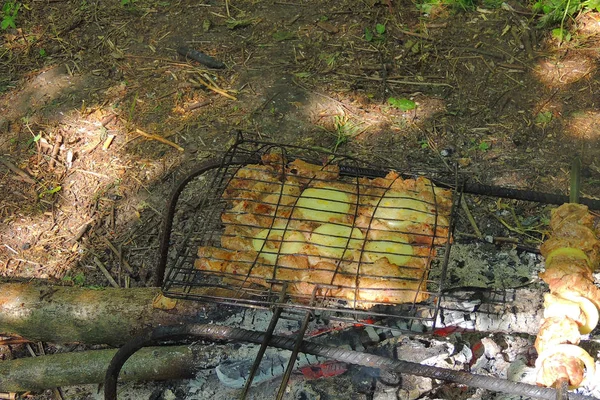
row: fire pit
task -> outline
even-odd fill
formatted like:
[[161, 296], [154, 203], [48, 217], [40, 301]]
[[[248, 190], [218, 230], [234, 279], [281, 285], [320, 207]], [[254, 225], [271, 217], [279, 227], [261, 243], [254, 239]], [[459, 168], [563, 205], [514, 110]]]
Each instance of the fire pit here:
[[[489, 338], [465, 344], [434, 338], [474, 330], [492, 332], [513, 331], [535, 334], [539, 323], [541, 296], [537, 290], [488, 291], [478, 290], [448, 290], [448, 268], [454, 247], [452, 233], [463, 191], [483, 193], [491, 188], [463, 183], [458, 176], [394, 171], [351, 158], [327, 153], [321, 150], [278, 145], [240, 138], [221, 161], [204, 165], [181, 183], [170, 204], [157, 276], [167, 297], [217, 303], [217, 320], [226, 326], [198, 325], [162, 329], [126, 347], [116, 356], [107, 377], [114, 382], [124, 359], [139, 347], [174, 336], [199, 336], [219, 340], [242, 340], [259, 344], [217, 364], [216, 374], [222, 384], [247, 395], [252, 385], [283, 375], [277, 398], [282, 398], [294, 369], [309, 378], [336, 376], [346, 371], [349, 363], [415, 375], [413, 388], [419, 387], [417, 376], [448, 380], [470, 386], [544, 398], [555, 398], [555, 391], [451, 369], [459, 364], [461, 370], [488, 371], [503, 365], [505, 376], [521, 382], [531, 361], [524, 352], [531, 345], [526, 340], [510, 339], [513, 355], [508, 365], [496, 340]], [[363, 351], [370, 346], [414, 336], [422, 334], [438, 356], [412, 357], [416, 363], [371, 356]], [[539, 199], [540, 194], [494, 188], [490, 195]], [[455, 243], [463, 259], [469, 259], [469, 245]], [[522, 311], [515, 308], [515, 297], [529, 296]], [[420, 355], [428, 352], [412, 340], [406, 349], [415, 348]], [[529, 266], [538, 265], [536, 256], [529, 255]], [[331, 347], [346, 343], [353, 351]], [[421, 365], [432, 357], [436, 366]], [[240, 313], [252, 315], [250, 324]], [[271, 345], [288, 351], [267, 349]], [[107, 398], [113, 395], [107, 384]], [[453, 359], [453, 365], [443, 363]]]

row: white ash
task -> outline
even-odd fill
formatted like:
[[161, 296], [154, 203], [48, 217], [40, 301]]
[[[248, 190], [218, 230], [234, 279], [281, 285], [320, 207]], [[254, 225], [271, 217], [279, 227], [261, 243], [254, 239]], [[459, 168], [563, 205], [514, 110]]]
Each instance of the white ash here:
[[485, 243], [465, 244], [456, 242], [451, 249], [447, 272], [446, 288], [451, 287], [480, 287], [502, 289], [518, 287], [528, 282], [537, 275], [541, 268], [540, 260], [537, 255], [525, 252], [519, 252], [515, 249], [503, 250], [499, 251], [495, 245]]
[[[223, 321], [217, 323], [228, 326], [264, 332], [268, 329], [273, 313], [268, 310], [263, 310], [243, 309], [243, 310], [232, 315]], [[288, 335], [292, 334], [300, 329], [300, 321], [296, 320], [288, 319], [281, 317], [276, 326], [275, 333], [281, 335]]]

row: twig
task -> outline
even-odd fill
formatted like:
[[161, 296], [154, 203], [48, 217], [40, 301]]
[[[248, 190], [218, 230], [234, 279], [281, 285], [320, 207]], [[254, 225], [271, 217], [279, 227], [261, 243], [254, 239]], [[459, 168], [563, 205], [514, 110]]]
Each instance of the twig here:
[[[424, 86], [443, 86], [453, 88], [455, 88], [451, 85], [446, 83], [424, 82], [410, 81], [402, 80], [388, 79], [386, 80], [388, 83], [403, 84], [407, 85]], [[377, 81], [381, 81], [383, 78], [375, 77], [371, 77], [352, 74], [339, 73], [337, 74], [361, 79]]]
[[96, 257], [94, 257], [94, 262], [104, 275], [112, 286], [116, 288], [120, 288], [120, 287], [105, 267], [103, 263]]
[[15, 254], [18, 254], [18, 252], [12, 248], [12, 247], [5, 243], [4, 246]]
[[133, 269], [129, 263], [123, 258], [122, 253], [122, 252], [115, 247], [111, 242], [110, 240], [105, 237], [103, 237], [104, 240], [108, 247], [114, 252], [117, 257], [119, 261], [125, 268], [130, 275], [134, 276], [136, 275]]
[[139, 129], [136, 129], [136, 133], [137, 133], [151, 140], [155, 140], [173, 147], [182, 153], [185, 149], [169, 140], [157, 135], [147, 133]]
[[60, 150], [60, 147], [63, 141], [63, 139], [62, 135], [58, 134], [57, 134], [51, 153], [51, 158], [49, 163], [50, 169], [54, 169], [54, 167], [56, 163], [56, 157], [57, 157]]
[[[1, 339], [0, 342], [0, 346], [9, 345], [20, 344], [29, 343], [32, 341], [19, 337], [14, 337], [12, 338]], [[1, 400], [3, 398], [1, 397], [0, 397]]]
[[202, 77], [198, 76], [195, 78], [199, 81], [198, 82], [193, 79], [190, 79], [191, 82], [197, 85], [199, 84], [216, 93], [220, 94], [225, 97], [235, 101], [237, 100], [237, 98], [229, 94], [223, 90], [218, 88], [206, 81], [202, 78]]
[[477, 225], [477, 224], [473, 216], [468, 207], [468, 205], [466, 201], [464, 196], [461, 196], [461, 206], [467, 217], [478, 239], [483, 239], [483, 236]]
[[211, 104], [211, 101], [209, 100], [203, 100], [186, 106], [183, 108], [187, 111], [192, 111], [199, 108], [203, 107], [209, 104]]
[[100, 122], [103, 127], [106, 127], [111, 121], [117, 117], [118, 116], [114, 113], [110, 113], [101, 120], [101, 122]]
[[430, 40], [432, 39], [427, 36], [409, 31], [408, 31], [400, 29], [398, 31], [403, 34], [407, 35], [412, 36], [426, 40]]
[[91, 171], [89, 171], [81, 169], [74, 169], [74, 171], [80, 172], [86, 174], [87, 174], [101, 178], [110, 179], [110, 176], [103, 174]]
[[0, 162], [4, 165], [10, 170], [21, 177], [25, 182], [32, 184], [36, 184], [36, 181], [29, 176], [26, 172], [17, 167], [13, 164], [7, 160], [2, 157], [0, 157]]
[[5, 400], [16, 400], [16, 393], [0, 393], [0, 399]]

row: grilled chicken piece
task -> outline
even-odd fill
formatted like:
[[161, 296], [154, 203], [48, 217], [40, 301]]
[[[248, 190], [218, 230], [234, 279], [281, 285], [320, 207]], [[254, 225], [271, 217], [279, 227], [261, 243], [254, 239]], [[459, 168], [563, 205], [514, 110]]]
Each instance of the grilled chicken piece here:
[[427, 269], [436, 252], [431, 245], [447, 242], [449, 233], [448, 218], [452, 204], [451, 191], [434, 187], [427, 178], [403, 179], [393, 171], [385, 177], [372, 180], [360, 178], [350, 183], [339, 181], [339, 167], [335, 165], [316, 165], [297, 160], [287, 164], [282, 154], [267, 154], [262, 157], [263, 165], [250, 165], [240, 168], [229, 182], [222, 196], [227, 205], [221, 217], [225, 232], [221, 235], [221, 248], [205, 246], [199, 248], [195, 266], [207, 274], [222, 278], [223, 282], [248, 290], [254, 285], [280, 290], [287, 281], [287, 292], [307, 302], [313, 295], [348, 301], [358, 308], [367, 308], [380, 303], [409, 303], [427, 300]]
[[567, 343], [572, 344], [579, 344], [581, 335], [579, 331], [578, 325], [575, 320], [567, 317], [551, 317], [544, 319], [535, 342], [535, 347], [539, 354], [555, 345]]
[[538, 370], [536, 382], [540, 385], [547, 386], [554, 386], [559, 380], [566, 379], [571, 387], [576, 387], [582, 384], [584, 377], [590, 378], [595, 375], [595, 364], [594, 360], [586, 351], [575, 345], [567, 344], [558, 344], [546, 350], [539, 355], [535, 365]]
[[565, 275], [559, 279], [548, 282], [551, 293], [560, 295], [562, 293], [570, 293], [574, 292], [591, 301], [598, 308], [600, 308], [600, 289], [591, 281], [586, 276], [579, 274], [568, 274], [570, 275]]
[[536, 376], [536, 382], [541, 385], [549, 387], [555, 386], [556, 382], [563, 379], [568, 380], [570, 386], [577, 387], [582, 383], [584, 376], [584, 367], [582, 362], [577, 358], [564, 355], [559, 353], [547, 358], [541, 365]]
[[564, 226], [570, 224], [581, 225], [591, 229], [593, 229], [594, 222], [594, 218], [588, 211], [588, 207], [584, 205], [571, 203], [566, 203], [559, 207], [552, 210], [551, 213], [551, 217], [550, 226], [553, 232], [558, 232], [562, 230]]
[[[544, 296], [544, 319], [556, 318], [560, 321], [565, 320], [573, 320], [578, 326], [582, 326], [586, 324], [587, 320], [586, 314], [581, 308], [580, 304], [575, 301], [564, 298], [547, 292]], [[543, 323], [540, 332], [544, 329], [545, 325]], [[570, 341], [568, 342], [572, 343], [574, 342]]]
[[539, 275], [549, 286], [551, 294], [545, 294], [545, 306], [544, 319], [535, 343], [539, 356], [535, 364], [538, 369], [537, 383], [546, 386], [554, 386], [559, 380], [567, 380], [572, 387], [577, 387], [583, 382], [585, 369], [590, 376], [594, 374], [595, 368], [594, 360], [587, 352], [576, 346], [580, 342], [580, 334], [592, 332], [598, 321], [598, 308], [600, 308], [600, 290], [594, 283], [593, 273], [599, 262], [600, 243], [593, 229], [594, 218], [585, 206], [574, 204], [565, 204], [552, 211], [551, 219], [552, 237], [544, 242], [540, 249], [546, 261], [546, 270]]
[[556, 284], [563, 276], [574, 274], [578, 274], [589, 281], [593, 281], [592, 271], [586, 261], [582, 259], [575, 259], [568, 257], [560, 257], [554, 261], [551, 265], [546, 265], [545, 271], [539, 273], [539, 277], [548, 284]]
[[575, 260], [582, 259], [586, 261], [593, 271], [598, 265], [600, 247], [600, 243], [593, 231], [584, 227], [580, 226], [569, 231], [569, 233], [578, 236], [554, 236], [543, 243], [540, 248], [541, 253], [546, 259], [547, 265], [552, 265], [552, 261], [560, 257]]
[[314, 291], [317, 296], [328, 296], [350, 301], [356, 300], [359, 308], [369, 307], [376, 303], [404, 303], [425, 300], [429, 295], [426, 291], [426, 284], [422, 270], [400, 269], [391, 263], [387, 266], [390, 270], [379, 270], [396, 275], [377, 277], [358, 276], [348, 267], [350, 273], [333, 263], [323, 261], [310, 268], [306, 256], [287, 255], [277, 258], [277, 269], [270, 265], [253, 262], [259, 254], [250, 252], [229, 251], [212, 247], [200, 247], [198, 253], [199, 257], [195, 262], [196, 268], [218, 276], [236, 279], [240, 282], [257, 284], [266, 287], [270, 287], [272, 278], [276, 280], [277, 288], [281, 287], [280, 283], [288, 282], [288, 292], [310, 300]]

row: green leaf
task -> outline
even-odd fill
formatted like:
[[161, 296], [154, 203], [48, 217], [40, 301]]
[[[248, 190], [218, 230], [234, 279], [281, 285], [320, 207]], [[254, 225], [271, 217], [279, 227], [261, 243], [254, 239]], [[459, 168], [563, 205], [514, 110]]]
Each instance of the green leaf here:
[[386, 26], [383, 24], [377, 24], [376, 27], [376, 31], [379, 35], [383, 35], [384, 34], [386, 30]]
[[281, 31], [279, 32], [274, 32], [272, 36], [274, 40], [278, 42], [281, 41], [290, 40], [296, 38], [296, 36], [293, 32], [285, 31]]
[[227, 28], [231, 30], [237, 29], [238, 28], [242, 28], [251, 25], [255, 22], [253, 19], [245, 19], [243, 20], [228, 20], [226, 23]]
[[14, 29], [16, 29], [15, 20], [14, 22], [14, 17], [8, 16], [5, 15], [0, 25], [1, 29], [5, 30], [11, 27]]
[[312, 74], [311, 72], [297, 72], [293, 74], [295, 75], [293, 76], [300, 78], [307, 78], [313, 75]]
[[547, 124], [552, 121], [553, 116], [551, 111], [547, 111], [546, 112], [542, 112], [538, 113], [534, 121], [538, 124]]
[[59, 185], [51, 189], [47, 190], [44, 191], [39, 194], [39, 198], [41, 198], [47, 195], [51, 195], [56, 193], [60, 191], [63, 188]]
[[416, 104], [414, 101], [404, 98], [396, 99], [398, 98], [390, 97], [388, 100], [388, 102], [391, 106], [399, 109], [403, 111], [407, 111], [412, 110], [416, 108]]
[[365, 39], [367, 42], [371, 42], [373, 39], [373, 33], [368, 29], [370, 28], [365, 28]]
[[83, 273], [79, 273], [75, 275], [73, 279], [73, 283], [78, 286], [82, 286], [85, 282], [85, 277]]
[[483, 141], [478, 145], [479, 150], [483, 151], [487, 151], [490, 147], [490, 144], [487, 142]]
[[560, 41], [567, 41], [567, 42], [571, 40], [571, 34], [566, 30], [562, 28], [556, 28], [552, 30], [552, 34], [554, 38], [558, 39]]

